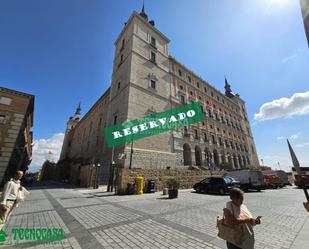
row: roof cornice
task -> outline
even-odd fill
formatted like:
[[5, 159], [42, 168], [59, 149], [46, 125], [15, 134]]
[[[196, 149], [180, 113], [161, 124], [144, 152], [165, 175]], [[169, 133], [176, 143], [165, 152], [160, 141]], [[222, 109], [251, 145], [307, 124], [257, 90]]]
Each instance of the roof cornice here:
[[168, 37], [167, 37], [155, 27], [153, 26], [146, 20], [142, 17], [135, 11], [134, 11], [129, 18], [125, 26], [122, 30], [120, 34], [118, 36], [114, 44], [116, 45], [118, 42], [120, 38], [126, 30], [133, 19], [135, 17], [141, 21], [147, 26], [154, 31], [159, 35], [165, 39], [168, 44], [170, 41]]

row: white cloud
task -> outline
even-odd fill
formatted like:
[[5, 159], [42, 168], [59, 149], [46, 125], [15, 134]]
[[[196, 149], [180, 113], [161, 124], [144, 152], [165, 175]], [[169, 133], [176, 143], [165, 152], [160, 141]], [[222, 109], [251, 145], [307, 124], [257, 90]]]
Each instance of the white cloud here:
[[298, 93], [293, 94], [293, 96], [289, 98], [284, 97], [279, 99], [276, 99], [270, 102], [264, 103], [259, 109], [259, 113], [255, 113], [254, 115], [254, 119], [258, 121], [261, 121], [275, 119], [283, 117], [290, 117], [296, 115], [302, 115], [309, 114], [309, 90], [308, 92]]
[[282, 140], [286, 138], [284, 136], [280, 136], [276, 138], [278, 139], [276, 140]]
[[297, 54], [293, 54], [291, 55], [286, 57], [281, 60], [283, 62], [281, 63], [285, 63], [295, 58], [296, 58]]
[[298, 139], [299, 138], [299, 134], [294, 134], [290, 136], [290, 139]]
[[32, 162], [29, 169], [31, 171], [36, 171], [41, 167], [45, 160], [49, 160], [57, 162], [59, 158], [61, 151], [64, 135], [63, 133], [55, 133], [51, 138], [35, 140], [33, 149]]
[[302, 147], [309, 146], [309, 142], [305, 142], [307, 143], [297, 144], [294, 146], [301, 148]]
[[297, 57], [297, 56], [306, 52], [305, 50], [299, 48], [295, 50], [291, 55], [286, 57], [281, 60], [282, 63], [285, 63]]

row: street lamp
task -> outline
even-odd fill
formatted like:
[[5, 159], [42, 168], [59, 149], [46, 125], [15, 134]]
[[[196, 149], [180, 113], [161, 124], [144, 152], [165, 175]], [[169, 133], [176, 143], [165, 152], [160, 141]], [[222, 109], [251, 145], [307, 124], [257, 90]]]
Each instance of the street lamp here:
[[95, 168], [95, 164], [92, 164], [91, 171], [90, 180], [90, 184], [88, 184], [94, 188], [95, 188], [95, 181], [94, 180], [96, 179], [93, 179], [94, 173], [93, 175], [93, 171]]
[[261, 159], [262, 167], [263, 165], [263, 159]]
[[100, 163], [97, 163], [96, 174], [96, 178], [95, 187], [97, 190], [99, 186], [100, 174], [100, 165], [101, 167]]
[[277, 163], [279, 167], [280, 171], [281, 169], [279, 160]]

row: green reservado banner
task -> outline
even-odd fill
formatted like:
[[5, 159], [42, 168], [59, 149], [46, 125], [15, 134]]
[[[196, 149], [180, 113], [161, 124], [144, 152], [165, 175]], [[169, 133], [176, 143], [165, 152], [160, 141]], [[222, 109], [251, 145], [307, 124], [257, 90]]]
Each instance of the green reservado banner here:
[[203, 121], [204, 117], [201, 105], [197, 102], [190, 104], [185, 104], [167, 111], [152, 114], [148, 115], [143, 118], [130, 121], [120, 124], [108, 127], [104, 129], [104, 133], [108, 146], [111, 147], [127, 143], [132, 141], [159, 134], [170, 130], [174, 130], [178, 128]]

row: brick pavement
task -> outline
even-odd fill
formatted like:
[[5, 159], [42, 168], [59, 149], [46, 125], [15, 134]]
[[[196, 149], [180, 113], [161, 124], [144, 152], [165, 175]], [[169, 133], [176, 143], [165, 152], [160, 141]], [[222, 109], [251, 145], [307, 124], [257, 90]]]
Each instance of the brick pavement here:
[[[217, 232], [215, 227], [216, 217], [222, 214], [222, 208], [228, 200], [228, 196], [207, 195], [192, 193], [188, 191], [180, 191], [178, 199], [172, 200], [165, 199], [160, 193], [148, 194], [141, 196], [116, 196], [94, 190], [45, 188], [32, 190], [28, 199], [15, 209], [8, 224], [4, 229], [10, 236], [7, 241], [11, 240], [10, 230], [15, 227], [27, 228], [50, 227], [60, 227], [64, 229], [66, 239], [45, 244], [40, 241], [19, 241], [23, 244], [12, 246], [6, 248], [31, 248], [35, 249], [48, 248], [172, 248], [225, 248], [225, 242], [216, 236]], [[255, 216], [262, 215], [262, 225], [255, 227], [256, 249], [304, 249], [306, 238], [304, 234], [305, 224], [309, 224], [309, 215], [303, 210], [302, 203], [304, 198], [303, 191], [289, 187], [285, 189], [264, 191], [260, 193], [247, 193], [244, 201]], [[301, 244], [295, 238], [302, 238]]]

